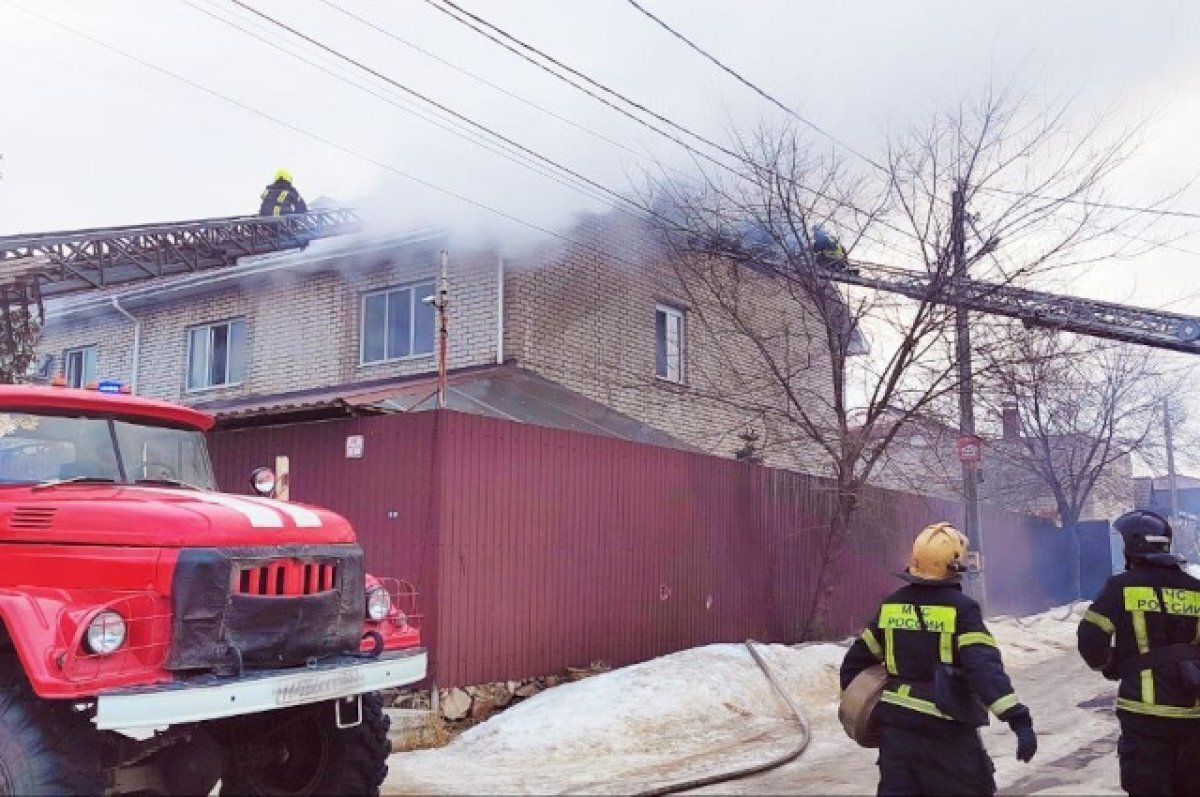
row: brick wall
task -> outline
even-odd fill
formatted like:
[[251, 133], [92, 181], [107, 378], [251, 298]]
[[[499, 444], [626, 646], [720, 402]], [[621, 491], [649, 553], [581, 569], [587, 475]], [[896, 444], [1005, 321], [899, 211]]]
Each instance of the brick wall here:
[[[709, 452], [730, 457], [743, 444], [737, 435], [750, 428], [760, 435], [767, 464], [813, 472], [824, 470], [822, 460], [808, 441], [796, 439], [796, 426], [786, 418], [787, 401], [777, 378], [763, 372], [762, 359], [726, 313], [714, 310], [712, 294], [696, 285], [686, 289], [677, 272], [641, 225], [612, 216], [585, 220], [571, 235], [590, 246], [551, 246], [514, 260], [506, 272], [506, 356], [527, 368]], [[822, 334], [804, 302], [779, 294], [778, 285], [742, 271], [734, 285], [713, 288], [741, 291], [744, 313], [782, 361], [790, 359], [796, 371], [796, 386], [821, 397], [830, 394], [830, 360], [815, 336]], [[655, 377], [655, 309], [661, 303], [684, 310], [685, 383], [675, 384]]]
[[[138, 382], [141, 395], [186, 403], [292, 391], [436, 371], [436, 360], [433, 354], [382, 363], [360, 364], [359, 337], [363, 294], [380, 288], [436, 280], [438, 264], [435, 252], [413, 257], [398, 253], [369, 264], [335, 260], [314, 273], [257, 277], [185, 297], [168, 295], [148, 307], [130, 303], [130, 309], [143, 323]], [[448, 321], [450, 328], [449, 367], [458, 368], [496, 361], [497, 268], [495, 255], [479, 253], [452, 260], [449, 272], [451, 302]], [[61, 369], [63, 350], [83, 345], [98, 345], [98, 376], [131, 380], [133, 324], [110, 307], [91, 314], [49, 318], [39, 347], [39, 355], [54, 354]], [[191, 327], [236, 318], [246, 319], [246, 376], [241, 384], [194, 391], [186, 390], [187, 332]]]

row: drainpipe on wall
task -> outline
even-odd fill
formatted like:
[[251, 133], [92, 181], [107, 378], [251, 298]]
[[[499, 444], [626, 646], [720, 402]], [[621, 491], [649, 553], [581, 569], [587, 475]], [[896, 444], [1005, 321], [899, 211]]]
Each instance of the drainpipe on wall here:
[[132, 349], [132, 363], [130, 383], [130, 392], [136, 395], [138, 391], [138, 381], [141, 329], [141, 321], [120, 305], [118, 297], [113, 296], [111, 300], [113, 308], [118, 312], [134, 323], [134, 333]]
[[504, 340], [505, 322], [504, 313], [505, 309], [504, 302], [504, 274], [505, 270], [503, 256], [498, 258], [497, 275], [497, 323], [496, 362], [499, 366], [504, 364]]

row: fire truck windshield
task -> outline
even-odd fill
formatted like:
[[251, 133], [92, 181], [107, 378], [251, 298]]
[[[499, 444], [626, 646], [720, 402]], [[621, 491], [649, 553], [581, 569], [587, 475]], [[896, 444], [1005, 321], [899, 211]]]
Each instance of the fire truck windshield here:
[[30, 413], [4, 412], [0, 414], [0, 486], [21, 484], [50, 485], [66, 482], [102, 482], [193, 487], [208, 490], [216, 487], [202, 432], [111, 419]]

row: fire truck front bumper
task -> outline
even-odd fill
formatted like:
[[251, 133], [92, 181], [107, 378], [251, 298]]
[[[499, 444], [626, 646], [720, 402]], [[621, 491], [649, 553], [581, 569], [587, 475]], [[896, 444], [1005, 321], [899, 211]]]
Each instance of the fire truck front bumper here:
[[382, 654], [376, 658], [339, 657], [310, 668], [293, 668], [282, 670], [251, 671], [240, 677], [196, 676], [149, 688], [128, 688], [98, 694], [94, 722], [98, 729], [119, 731], [159, 727], [246, 715], [337, 699], [416, 683], [426, 677], [427, 657], [425, 649], [416, 648]]

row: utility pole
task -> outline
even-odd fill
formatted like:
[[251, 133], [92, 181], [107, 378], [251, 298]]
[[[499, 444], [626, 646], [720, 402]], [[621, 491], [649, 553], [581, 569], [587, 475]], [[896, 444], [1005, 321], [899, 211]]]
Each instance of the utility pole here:
[[[969, 310], [961, 304], [955, 304], [956, 357], [959, 385], [960, 437], [974, 440], [976, 436], [973, 399], [972, 370]], [[965, 532], [971, 549], [979, 553], [981, 566], [974, 583], [976, 599], [986, 611], [986, 579], [982, 564], [983, 534], [980, 522], [978, 502], [978, 474], [976, 458], [960, 454], [965, 508]], [[957, 292], [967, 277], [965, 246], [966, 229], [965, 184], [960, 179], [952, 194], [951, 242], [952, 276]]]
[[443, 410], [446, 406], [447, 368], [448, 350], [448, 325], [447, 320], [448, 298], [448, 252], [443, 249], [440, 253], [440, 278], [434, 305], [437, 312], [438, 324], [438, 355], [437, 408]]
[[1168, 480], [1168, 486], [1171, 504], [1171, 521], [1174, 525], [1179, 523], [1179, 504], [1176, 469], [1174, 456], [1173, 433], [1170, 402], [1169, 397], [1164, 396], [1162, 401], [1164, 420], [1164, 431]]

